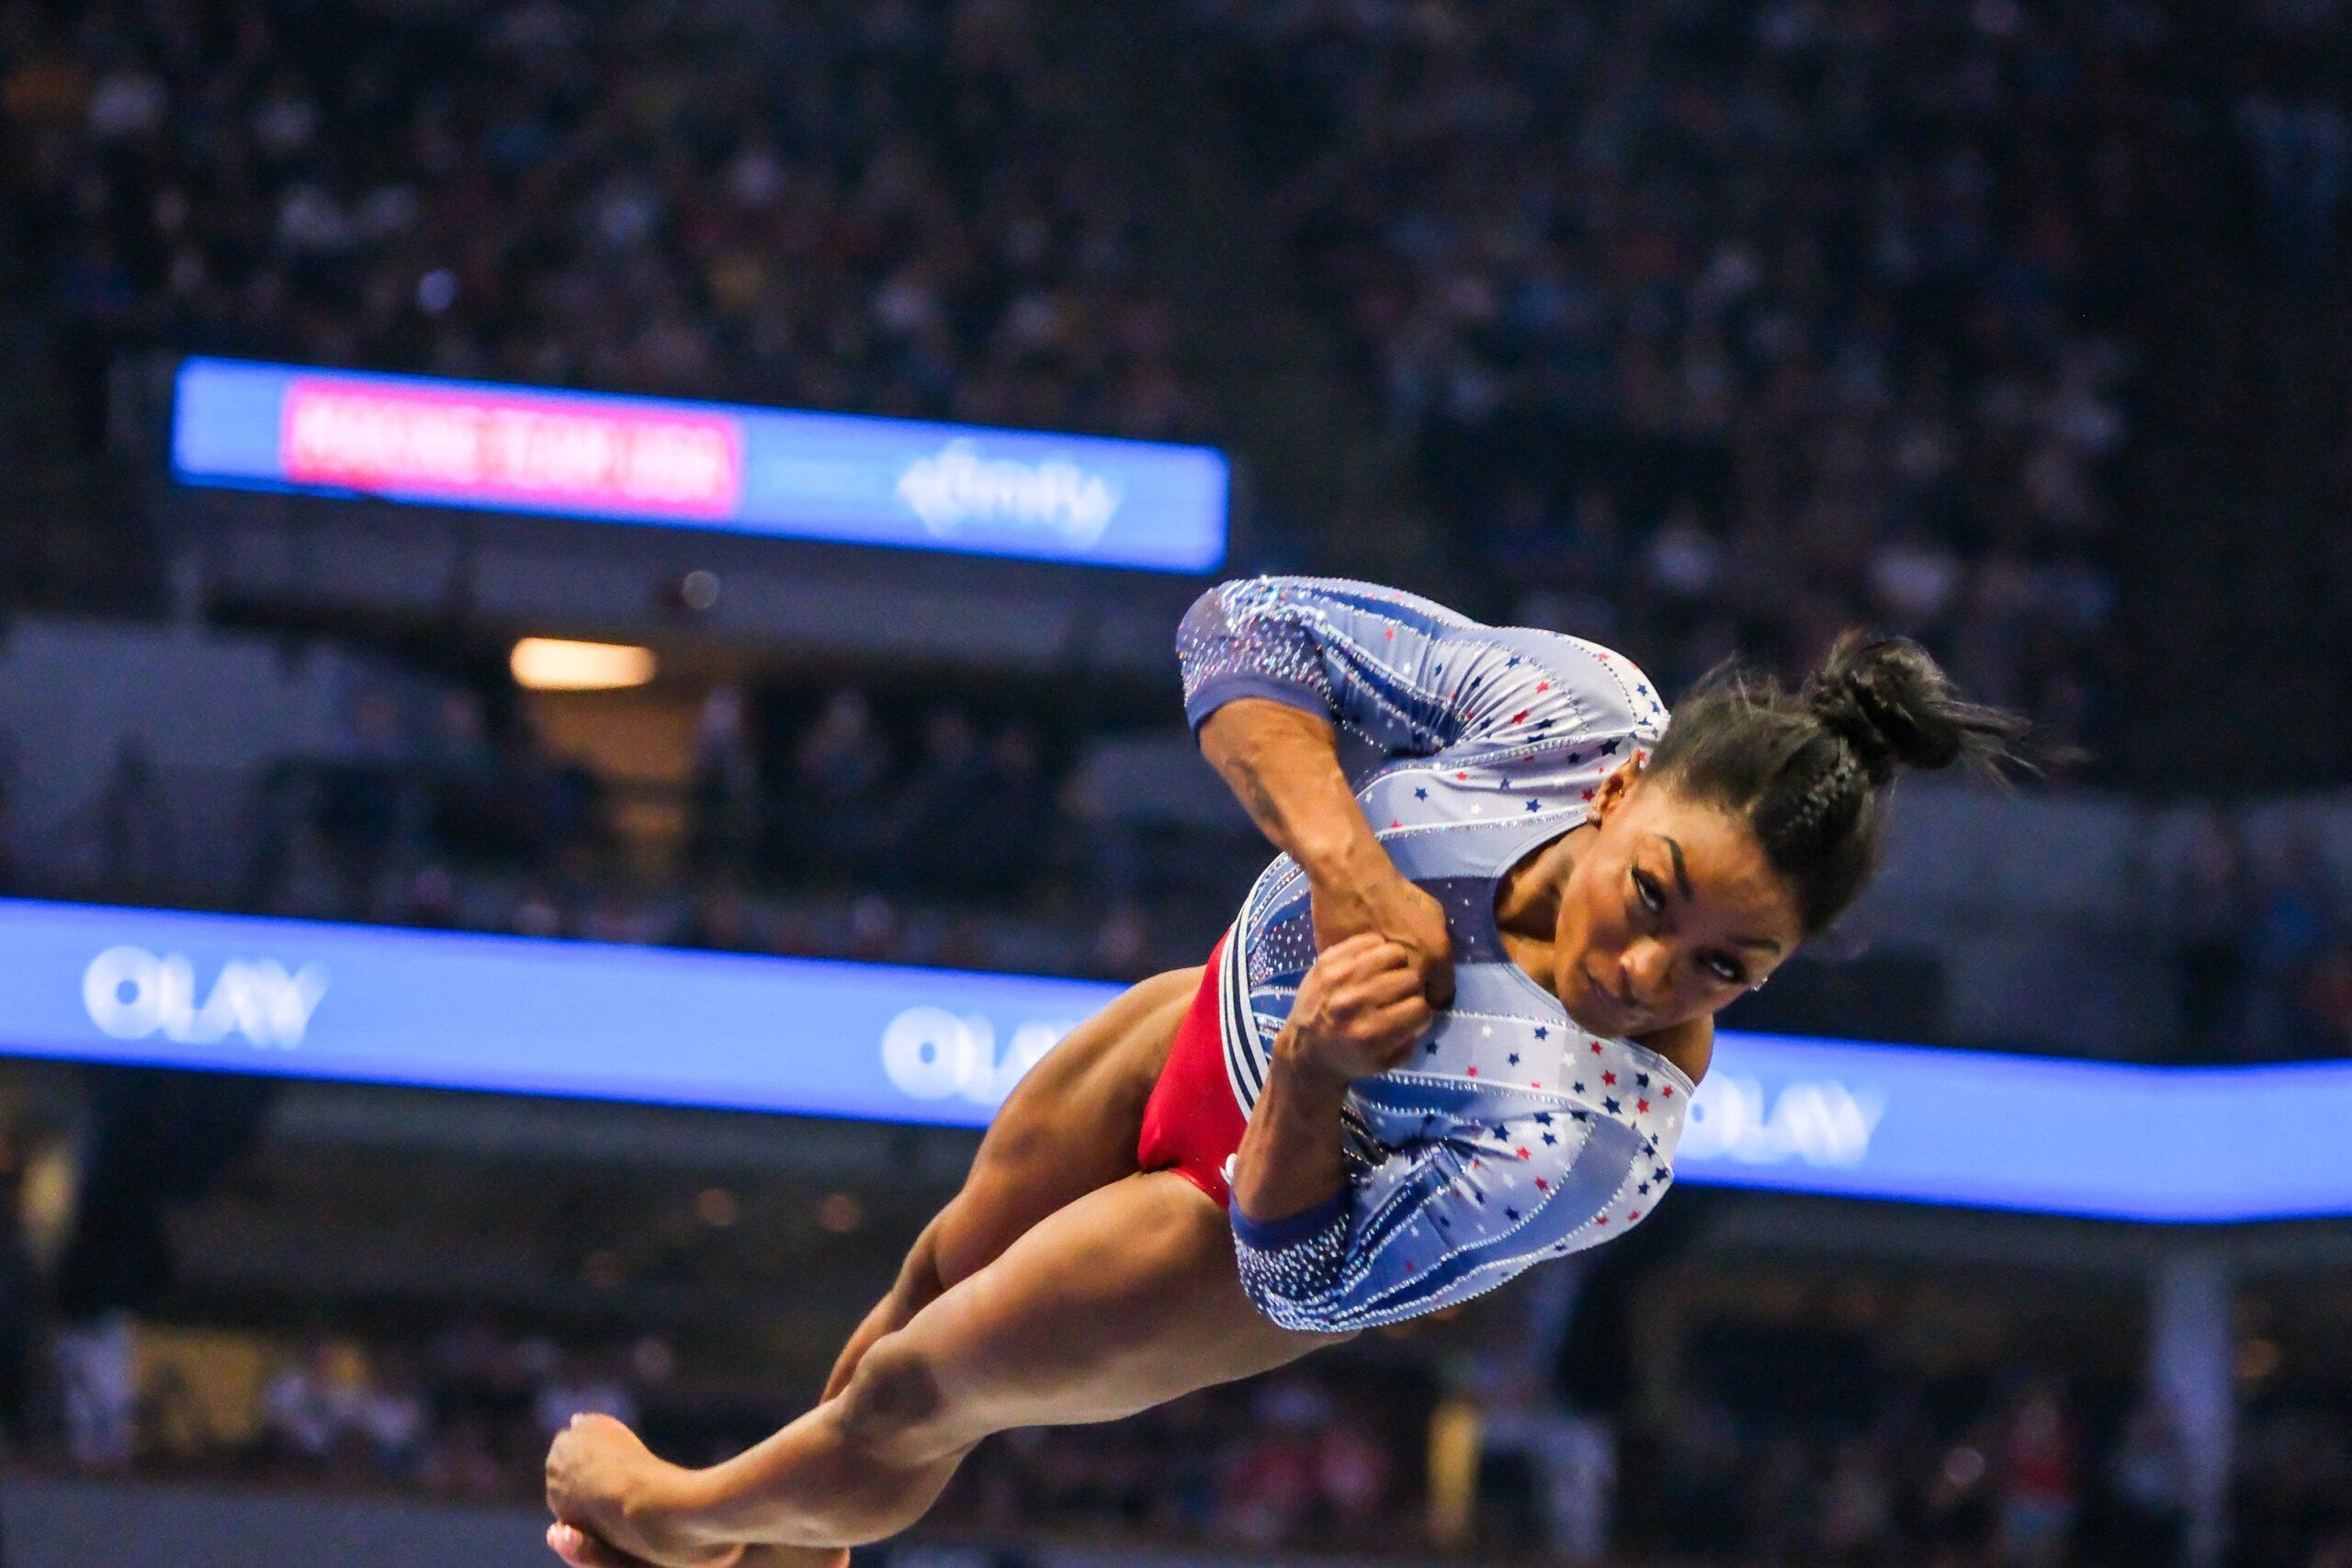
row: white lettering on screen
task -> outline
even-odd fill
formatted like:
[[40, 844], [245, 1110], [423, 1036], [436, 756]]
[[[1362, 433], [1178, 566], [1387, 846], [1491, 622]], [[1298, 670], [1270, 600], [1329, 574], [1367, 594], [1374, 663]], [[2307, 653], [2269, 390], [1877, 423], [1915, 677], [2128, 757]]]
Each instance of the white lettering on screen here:
[[1058, 535], [1071, 548], [1088, 549], [1097, 542], [1124, 499], [1121, 491], [1102, 476], [1059, 457], [1031, 464], [1006, 458], [985, 458], [973, 440], [958, 439], [948, 442], [938, 453], [910, 462], [896, 484], [897, 492], [935, 536], [951, 536], [969, 522], [1039, 528]]
[[939, 1007], [922, 1006], [901, 1011], [884, 1028], [880, 1047], [883, 1067], [895, 1087], [916, 1099], [934, 1100], [958, 1096], [983, 1106], [1000, 1104], [1021, 1077], [1074, 1025], [1061, 1021], [1025, 1021], [1014, 1028], [1000, 1055], [994, 1023], [979, 1014], [958, 1014]]
[[1857, 1092], [1837, 1079], [1795, 1079], [1783, 1084], [1770, 1100], [1759, 1079], [1736, 1075], [1710, 1076], [1694, 1100], [1677, 1151], [1682, 1158], [1727, 1158], [1747, 1164], [1774, 1164], [1794, 1158], [1815, 1167], [1845, 1168], [1861, 1165], [1886, 1106], [1883, 1094], [1868, 1087]]
[[83, 999], [91, 1022], [111, 1038], [129, 1041], [158, 1034], [177, 1043], [212, 1043], [236, 1034], [256, 1048], [290, 1049], [300, 1045], [329, 984], [327, 972], [314, 964], [291, 971], [273, 959], [231, 959], [205, 982], [190, 957], [177, 953], [161, 955], [127, 944], [107, 949], [91, 961], [83, 976]]

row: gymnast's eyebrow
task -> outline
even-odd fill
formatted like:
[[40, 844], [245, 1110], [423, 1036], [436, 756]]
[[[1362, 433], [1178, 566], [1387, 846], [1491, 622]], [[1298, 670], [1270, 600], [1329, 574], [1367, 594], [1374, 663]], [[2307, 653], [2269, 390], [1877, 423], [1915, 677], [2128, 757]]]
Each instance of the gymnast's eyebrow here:
[[1694, 896], [1687, 871], [1682, 850], [1678, 841], [1669, 836], [1659, 834], [1658, 837], [1669, 852], [1676, 883], [1686, 901]]
[[[1681, 847], [1676, 840], [1660, 833], [1657, 838], [1668, 847], [1672, 863], [1676, 882], [1683, 897], [1688, 899], [1693, 896]], [[1755, 936], [1745, 936], [1735, 939], [1736, 945], [1763, 949], [1776, 953], [1782, 951], [1782, 944], [1775, 939]]]

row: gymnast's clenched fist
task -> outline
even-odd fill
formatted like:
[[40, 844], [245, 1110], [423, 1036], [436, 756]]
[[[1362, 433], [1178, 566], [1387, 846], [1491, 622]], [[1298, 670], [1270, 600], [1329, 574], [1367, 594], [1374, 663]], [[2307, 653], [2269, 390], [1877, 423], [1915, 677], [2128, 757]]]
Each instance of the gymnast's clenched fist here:
[[1401, 1064], [1416, 1041], [1429, 1029], [1435, 1014], [1424, 992], [1420, 965], [1415, 953], [1401, 944], [1370, 932], [1347, 939], [1320, 953], [1302, 983], [1289, 1020], [1275, 1041], [1275, 1050], [1324, 1075], [1350, 1079], [1384, 1072]]

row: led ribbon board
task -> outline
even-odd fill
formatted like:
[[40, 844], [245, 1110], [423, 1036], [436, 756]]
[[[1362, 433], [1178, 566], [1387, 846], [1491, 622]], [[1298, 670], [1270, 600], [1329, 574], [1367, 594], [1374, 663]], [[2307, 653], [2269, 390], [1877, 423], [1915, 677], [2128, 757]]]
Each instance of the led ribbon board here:
[[[1070, 980], [0, 899], [0, 1050], [28, 1055], [980, 1127], [1025, 1068], [1120, 987]], [[1682, 1179], [1764, 1189], [2153, 1221], [2213, 1222], [2352, 1213], [2352, 1170], [2340, 1129], [2352, 1120], [2352, 1063], [2213, 1069], [2157, 1068], [1772, 1036], [1726, 1034], [1696, 1099], [1676, 1166]]]
[[1223, 561], [1227, 542], [1229, 466], [1216, 450], [1197, 446], [193, 358], [177, 369], [171, 443], [174, 475], [186, 484], [369, 496], [416, 504], [677, 526], [1176, 572], [1209, 572]]

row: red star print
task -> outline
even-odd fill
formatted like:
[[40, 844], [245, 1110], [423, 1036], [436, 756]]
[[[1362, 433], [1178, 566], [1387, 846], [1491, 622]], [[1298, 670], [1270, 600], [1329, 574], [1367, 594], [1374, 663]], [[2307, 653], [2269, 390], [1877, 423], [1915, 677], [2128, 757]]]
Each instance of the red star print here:
[[1534, 690], [1539, 694], [1548, 691], [1550, 682], [1548, 681], [1540, 682]]
[[1392, 818], [1390, 825], [1391, 829], [1401, 829], [1401, 819]]
[[1617, 1083], [1617, 1077], [1613, 1071], [1607, 1071], [1602, 1074], [1602, 1080], [1605, 1085], [1613, 1086]]
[[1600, 1227], [1604, 1227], [1609, 1224], [1609, 1220], [1607, 1216], [1603, 1215], [1596, 1218], [1595, 1224]]
[[1548, 1190], [1548, 1181], [1544, 1179], [1539, 1178], [1534, 1180], [1535, 1187], [1541, 1190]]
[[1628, 1223], [1637, 1222], [1641, 1216], [1641, 1212], [1637, 1210], [1633, 1210], [1628, 1212], [1625, 1217]]
[[1457, 781], [1466, 781], [1468, 774], [1464, 772], [1457, 772], [1456, 775]]
[[1475, 1066], [1467, 1068], [1467, 1076], [1474, 1077], [1478, 1075], [1478, 1070]]
[[1384, 638], [1393, 640], [1395, 634], [1395, 627], [1388, 627], [1384, 632]]
[[1594, 800], [1596, 791], [1592, 789], [1587, 789], [1582, 792], [1582, 798], [1586, 803]]
[[1540, 1080], [1532, 1080], [1530, 1086], [1532, 1089], [1540, 1089], [1541, 1085]]
[[1675, 1091], [1672, 1086], [1665, 1086], [1662, 1091], [1663, 1097], [1669, 1099], [1673, 1097]]
[[1646, 1113], [1650, 1109], [1648, 1100], [1644, 1097], [1643, 1099], [1637, 1099], [1636, 1104], [1637, 1108], [1637, 1113]]
[[1512, 716], [1510, 722], [1514, 724], [1523, 723], [1530, 716], [1532, 710], [1522, 709]]
[[1529, 1148], [1522, 1146], [1516, 1150], [1517, 1156], [1522, 1160], [1526, 1160], [1532, 1157]]
[[1602, 1054], [1602, 1045], [1596, 1041], [1590, 1043], [1589, 1048], [1591, 1053], [1597, 1055]]
[[1646, 753], [1637, 750], [1634, 757], [1634, 761], [1639, 765], [1646, 762]]

